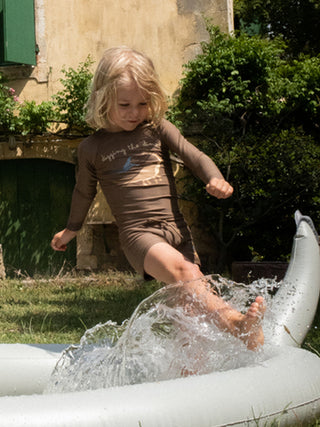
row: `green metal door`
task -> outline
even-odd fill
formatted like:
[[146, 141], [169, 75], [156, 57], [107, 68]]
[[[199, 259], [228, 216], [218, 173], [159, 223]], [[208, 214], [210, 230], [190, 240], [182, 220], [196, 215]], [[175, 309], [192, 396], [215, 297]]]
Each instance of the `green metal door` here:
[[58, 161], [42, 159], [24, 159], [20, 160], [4, 160], [0, 162], [0, 241], [2, 245], [5, 268], [8, 275], [12, 275], [19, 270], [23, 274], [33, 275], [38, 274], [57, 274], [64, 263], [74, 267], [76, 263], [76, 248], [75, 241], [69, 244], [67, 251], [63, 253], [53, 251], [50, 246], [50, 242], [54, 233], [64, 228], [68, 217], [72, 192], [75, 181], [73, 165]]

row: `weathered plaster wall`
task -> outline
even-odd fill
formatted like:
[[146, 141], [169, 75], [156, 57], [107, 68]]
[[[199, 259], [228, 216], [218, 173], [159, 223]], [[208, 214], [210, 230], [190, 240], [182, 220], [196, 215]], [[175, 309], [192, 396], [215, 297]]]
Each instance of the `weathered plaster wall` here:
[[34, 99], [39, 102], [47, 99], [60, 88], [61, 69], [65, 66], [75, 68], [90, 55], [97, 62], [106, 48], [117, 45], [128, 45], [144, 52], [152, 57], [165, 88], [169, 95], [175, 91], [182, 74], [182, 65], [195, 56], [200, 50], [200, 42], [207, 39], [205, 17], [209, 18], [225, 32], [232, 31], [232, 0], [122, 0], [118, 2], [110, 0], [35, 0], [36, 36], [39, 47], [38, 66], [33, 69], [30, 78], [24, 78], [23, 74], [28, 74], [28, 70], [19, 71], [20, 77], [12, 85], [17, 91], [22, 99]]

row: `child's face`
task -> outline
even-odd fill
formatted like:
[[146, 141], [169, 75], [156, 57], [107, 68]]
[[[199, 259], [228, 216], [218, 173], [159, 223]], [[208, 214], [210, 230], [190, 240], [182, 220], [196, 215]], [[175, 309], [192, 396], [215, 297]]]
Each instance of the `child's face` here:
[[117, 96], [115, 105], [110, 110], [109, 116], [112, 122], [108, 130], [112, 132], [129, 131], [133, 131], [136, 127], [147, 119], [148, 115], [148, 97], [142, 92], [134, 81], [131, 80], [123, 83], [117, 88]]

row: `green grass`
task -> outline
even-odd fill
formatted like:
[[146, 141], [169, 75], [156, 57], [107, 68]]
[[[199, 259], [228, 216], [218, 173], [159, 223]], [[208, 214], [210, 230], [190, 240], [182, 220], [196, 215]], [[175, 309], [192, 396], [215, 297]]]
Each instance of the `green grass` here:
[[120, 324], [129, 317], [141, 300], [145, 298], [159, 288], [160, 284], [154, 281], [150, 282], [145, 282], [129, 273], [109, 272], [105, 274], [71, 275], [49, 279], [23, 279], [0, 280], [0, 343], [78, 343], [85, 330], [97, 324], [112, 320]]

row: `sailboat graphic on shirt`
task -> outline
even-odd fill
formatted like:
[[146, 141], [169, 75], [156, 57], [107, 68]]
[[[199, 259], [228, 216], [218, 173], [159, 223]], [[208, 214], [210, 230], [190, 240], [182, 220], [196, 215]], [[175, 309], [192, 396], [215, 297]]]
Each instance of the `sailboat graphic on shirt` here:
[[137, 173], [133, 175], [129, 173], [127, 182], [131, 184], [149, 185], [153, 181], [158, 183], [160, 178], [159, 173], [160, 171], [161, 157], [155, 154], [148, 154], [149, 162], [151, 157], [153, 158], [152, 162], [148, 164], [140, 163], [134, 163], [131, 156], [127, 159], [122, 169], [115, 172], [121, 174], [128, 172], [137, 166]]
[[138, 166], [137, 164], [133, 163], [132, 163], [131, 159], [131, 155], [127, 160], [122, 170], [122, 172], [124, 172], [129, 171], [132, 167], [137, 166]]

